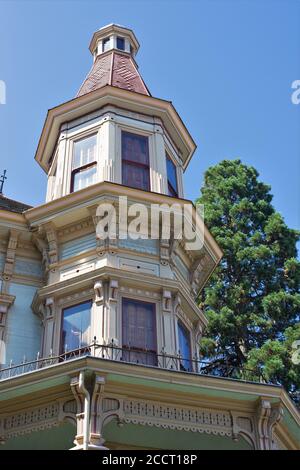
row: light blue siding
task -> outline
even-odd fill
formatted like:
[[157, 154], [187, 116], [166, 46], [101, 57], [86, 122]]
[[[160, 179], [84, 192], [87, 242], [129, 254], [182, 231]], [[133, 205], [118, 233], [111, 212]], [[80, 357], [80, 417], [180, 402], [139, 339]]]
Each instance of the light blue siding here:
[[14, 295], [16, 298], [14, 303], [9, 310], [7, 315], [5, 340], [6, 344], [6, 364], [9, 364], [10, 360], [15, 364], [21, 363], [25, 355], [27, 360], [35, 359], [38, 351], [40, 350], [42, 330], [40, 319], [34, 314], [30, 306], [37, 288], [30, 286], [20, 285], [12, 283], [10, 286], [10, 295]]
[[152, 239], [139, 239], [135, 240], [128, 237], [129, 238], [123, 239], [119, 239], [119, 247], [139, 252], [144, 253], [155, 255], [158, 253], [158, 240]]
[[93, 233], [61, 244], [60, 249], [60, 259], [62, 260], [78, 255], [96, 247], [96, 240], [95, 233]]
[[28, 259], [22, 258], [17, 258], [15, 262], [14, 271], [16, 274], [20, 274], [27, 275], [38, 278], [41, 278], [43, 274], [41, 262], [35, 261], [29, 261]]

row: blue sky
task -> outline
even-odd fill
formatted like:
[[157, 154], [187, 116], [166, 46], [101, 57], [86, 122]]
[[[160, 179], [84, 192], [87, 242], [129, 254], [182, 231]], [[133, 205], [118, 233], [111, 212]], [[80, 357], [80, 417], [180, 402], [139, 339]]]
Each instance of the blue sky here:
[[187, 198], [194, 199], [198, 196], [205, 169], [226, 158], [237, 158], [257, 168], [263, 180], [272, 186], [275, 206], [291, 227], [300, 228], [300, 107], [291, 103], [291, 83], [300, 78], [300, 0], [214, 0], [90, 1], [70, 0], [60, 1], [0, 0], [0, 79], [5, 81], [7, 89], [7, 105], [0, 105], [0, 172], [5, 168], [9, 171], [4, 193], [9, 197], [34, 205], [44, 202], [47, 179], [33, 158], [48, 108], [73, 98], [92, 64], [88, 46], [93, 32], [108, 23], [114, 22], [133, 28], [141, 44], [137, 59], [143, 77], [154, 96], [172, 100], [198, 145], [198, 149], [185, 175], [185, 190]]

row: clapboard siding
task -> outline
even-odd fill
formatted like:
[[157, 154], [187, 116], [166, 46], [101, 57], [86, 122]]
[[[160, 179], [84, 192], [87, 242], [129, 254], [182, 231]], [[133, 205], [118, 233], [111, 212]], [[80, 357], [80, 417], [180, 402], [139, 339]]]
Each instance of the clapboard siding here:
[[96, 247], [96, 243], [95, 234], [94, 233], [63, 243], [60, 247], [60, 259], [63, 260], [78, 255]]
[[129, 237], [125, 239], [119, 239], [119, 247], [143, 253], [154, 255], [158, 254], [158, 240], [152, 239], [142, 239], [140, 238], [136, 240], [133, 239]]
[[40, 319], [33, 312], [31, 308], [31, 304], [37, 288], [30, 286], [22, 285], [11, 283], [9, 294], [15, 296], [15, 302], [10, 308], [7, 315], [5, 336], [6, 350], [6, 365], [12, 360], [15, 365], [22, 362], [25, 356], [27, 360], [31, 360], [36, 359], [37, 354], [40, 350], [42, 330]]

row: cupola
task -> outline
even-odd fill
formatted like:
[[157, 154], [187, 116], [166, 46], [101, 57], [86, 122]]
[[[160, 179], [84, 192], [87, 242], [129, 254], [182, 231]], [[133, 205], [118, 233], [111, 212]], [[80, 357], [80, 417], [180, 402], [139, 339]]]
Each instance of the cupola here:
[[94, 33], [90, 44], [89, 49], [94, 58], [94, 62], [90, 71], [79, 90], [77, 96], [81, 96], [107, 85], [109, 85], [143, 94], [151, 95], [141, 76], [134, 58], [139, 48], [139, 44], [135, 35], [132, 30], [115, 24], [111, 24], [102, 28]]

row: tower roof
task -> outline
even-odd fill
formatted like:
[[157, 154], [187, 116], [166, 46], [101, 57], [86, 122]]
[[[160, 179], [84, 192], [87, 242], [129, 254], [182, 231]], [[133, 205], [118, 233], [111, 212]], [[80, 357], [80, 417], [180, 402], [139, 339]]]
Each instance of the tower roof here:
[[76, 96], [81, 96], [104, 86], [108, 85], [151, 96], [149, 91], [140, 74], [136, 63], [134, 57], [139, 48], [139, 44], [132, 30], [115, 24], [111, 24], [102, 28], [94, 33], [89, 47], [94, 59], [93, 66], [85, 79]]

